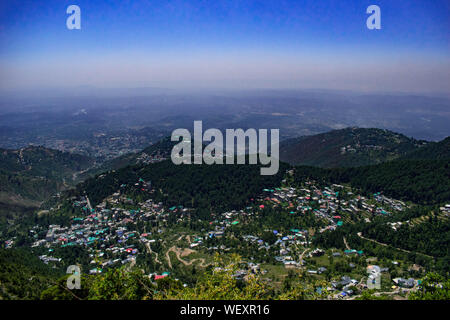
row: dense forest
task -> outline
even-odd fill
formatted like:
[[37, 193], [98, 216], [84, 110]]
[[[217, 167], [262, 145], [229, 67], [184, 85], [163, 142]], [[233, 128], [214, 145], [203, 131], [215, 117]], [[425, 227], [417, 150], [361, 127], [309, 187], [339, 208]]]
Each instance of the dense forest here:
[[39, 299], [42, 291], [54, 285], [57, 278], [62, 275], [61, 271], [49, 267], [41, 262], [37, 256], [31, 253], [29, 249], [22, 248], [13, 250], [5, 249], [0, 249], [0, 296], [4, 299]]
[[440, 219], [432, 216], [427, 216], [423, 222], [411, 226], [405, 223], [399, 227], [394, 231], [387, 223], [372, 225], [367, 225], [362, 229], [364, 236], [379, 241], [383, 243], [387, 243], [395, 247], [401, 248], [412, 251], [421, 252], [436, 257], [442, 257], [449, 256], [450, 230], [449, 221]]
[[413, 139], [392, 131], [374, 128], [345, 128], [315, 135], [296, 138], [287, 140], [282, 142], [280, 148], [280, 156], [281, 160], [292, 164], [303, 165], [308, 165], [328, 168], [341, 167], [352, 167], [377, 164], [399, 158], [426, 147], [427, 142]]
[[[0, 169], [0, 191], [3, 195], [3, 201], [5, 204], [14, 202], [14, 198], [18, 198], [22, 204], [24, 199], [32, 201], [41, 201], [49, 197], [62, 189], [64, 185], [62, 181], [41, 177], [24, 176], [22, 175], [8, 173]], [[0, 202], [2, 202], [1, 197]]]
[[448, 137], [442, 141], [436, 142], [429, 142], [426, 146], [419, 149], [404, 156], [403, 159], [408, 160], [450, 160], [450, 137]]

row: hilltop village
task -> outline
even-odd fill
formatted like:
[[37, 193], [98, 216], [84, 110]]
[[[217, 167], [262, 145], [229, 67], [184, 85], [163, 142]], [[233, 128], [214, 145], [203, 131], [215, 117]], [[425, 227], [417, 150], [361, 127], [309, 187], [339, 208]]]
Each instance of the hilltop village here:
[[[276, 286], [281, 285], [288, 274], [302, 272], [308, 277], [326, 279], [326, 289], [331, 299], [353, 299], [366, 290], [368, 278], [374, 281], [376, 276], [381, 276], [384, 294], [395, 294], [401, 297], [417, 287], [418, 281], [411, 277], [393, 276], [407, 273], [409, 269], [420, 270], [420, 266], [369, 256], [359, 248], [350, 248], [344, 236], [345, 249], [323, 249], [314, 245], [312, 239], [325, 232], [339, 228], [356, 220], [368, 223], [376, 216], [386, 216], [405, 210], [409, 205], [401, 201], [386, 197], [380, 192], [365, 197], [358, 194], [348, 186], [334, 184], [320, 188], [314, 181], [305, 181], [301, 187], [292, 187], [285, 184], [278, 188], [261, 190], [260, 197], [249, 199], [249, 205], [243, 209], [211, 214], [211, 221], [202, 223], [200, 228], [174, 227], [189, 225], [193, 220], [191, 208], [186, 208], [181, 205], [166, 207], [164, 203], [154, 201], [152, 197], [155, 191], [151, 182], [140, 178], [132, 185], [124, 185], [93, 208], [87, 194], [69, 199], [73, 210], [79, 213], [64, 225], [51, 224], [46, 228], [36, 225], [29, 230], [29, 235], [33, 239], [31, 247], [38, 250], [40, 260], [55, 267], [74, 262], [64, 261], [58, 254], [58, 250], [69, 247], [82, 247], [88, 257], [84, 271], [90, 274], [103, 273], [106, 269], [122, 266], [127, 268], [140, 267], [154, 280], [178, 273], [176, 269], [191, 266], [202, 268], [212, 264], [214, 253], [224, 254], [239, 253], [243, 258], [241, 267], [234, 276], [244, 281], [249, 274], [258, 274]], [[272, 228], [264, 226], [262, 231], [254, 225], [262, 221], [268, 210], [277, 210], [284, 220], [301, 222]], [[148, 199], [139, 202], [129, 194], [130, 188], [146, 194]], [[440, 208], [445, 215], [450, 215], [450, 205]], [[394, 229], [402, 222], [388, 224]], [[15, 244], [12, 238], [7, 245], [11, 247]], [[332, 265], [339, 261], [337, 269]], [[396, 270], [392, 276], [389, 270]]]

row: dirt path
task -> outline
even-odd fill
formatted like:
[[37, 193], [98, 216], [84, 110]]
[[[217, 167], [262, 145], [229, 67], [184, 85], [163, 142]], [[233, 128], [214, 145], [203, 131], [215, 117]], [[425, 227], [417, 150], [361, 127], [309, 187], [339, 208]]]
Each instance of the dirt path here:
[[345, 237], [343, 237], [343, 241], [347, 250], [351, 250], [347, 242]]
[[[398, 295], [400, 291], [400, 290], [397, 289], [396, 291], [388, 292], [377, 292], [373, 293], [373, 296], [378, 296], [376, 297], [383, 295]], [[361, 295], [355, 295], [357, 296], [353, 296], [346, 300], [355, 300], [357, 298], [363, 296]]]
[[90, 200], [86, 194], [87, 205], [90, 213], [91, 213], [92, 209], [93, 209], [91, 204]]
[[300, 254], [299, 259], [299, 261], [302, 265], [303, 263], [303, 257], [305, 253], [309, 250], [311, 249], [308, 248], [306, 249]]
[[147, 249], [150, 254], [155, 254], [155, 262], [160, 263], [161, 265], [161, 263], [158, 258], [158, 253], [152, 251], [150, 244], [151, 243], [146, 242], [145, 245]]
[[381, 245], [381, 246], [390, 247], [406, 253], [413, 253], [423, 255], [428, 257], [434, 259], [434, 257], [429, 255], [418, 252], [415, 252], [404, 249], [399, 248], [395, 247], [394, 246], [379, 242], [375, 240], [364, 237], [361, 232], [358, 232], [357, 235], [362, 239]]
[[173, 246], [166, 252], [165, 256], [167, 261], [168, 261], [168, 265], [171, 270], [172, 268], [172, 266], [170, 257], [169, 253], [175, 249], [175, 246]]
[[206, 262], [204, 258], [192, 259], [194, 260], [186, 261], [181, 258], [190, 255], [191, 253], [195, 253], [195, 251], [188, 248], [183, 249], [173, 246], [166, 252], [166, 258], [168, 262], [169, 268], [173, 268], [172, 267], [171, 261], [169, 253], [174, 252], [178, 260], [186, 266], [188, 266], [192, 264], [197, 261], [201, 261], [200, 262], [199, 266], [203, 267], [207, 266]]

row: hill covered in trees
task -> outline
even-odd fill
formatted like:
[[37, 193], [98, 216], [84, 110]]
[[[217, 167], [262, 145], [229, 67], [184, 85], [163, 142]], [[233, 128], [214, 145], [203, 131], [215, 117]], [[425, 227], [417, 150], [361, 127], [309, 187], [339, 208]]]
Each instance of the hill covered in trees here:
[[62, 190], [74, 185], [74, 178], [79, 171], [85, 170], [93, 165], [93, 159], [80, 155], [67, 153], [42, 147], [29, 146], [29, 147], [17, 150], [0, 149], [0, 226], [8, 219], [14, 218], [18, 214], [28, 213], [33, 208], [37, 208], [40, 202], [45, 200], [52, 195]]
[[40, 146], [29, 146], [29, 147], [17, 150], [0, 149], [0, 169], [5, 173], [27, 176], [39, 176], [51, 179], [70, 179], [73, 173], [86, 169], [93, 164], [93, 159], [82, 155], [69, 153], [51, 149]]
[[86, 193], [93, 204], [97, 204], [105, 198], [118, 190], [124, 185], [131, 185], [140, 179], [151, 182], [152, 187], [159, 191], [154, 196], [155, 200], [162, 201], [169, 206], [181, 205], [187, 207], [195, 208], [205, 215], [209, 215], [209, 210], [217, 210], [238, 209], [247, 203], [250, 198], [255, 197], [261, 193], [263, 188], [273, 187], [279, 185], [288, 167], [288, 164], [281, 163], [278, 173], [272, 176], [264, 176], [260, 174], [261, 165], [175, 165], [169, 160], [150, 164], [130, 166], [109, 172], [87, 180], [77, 186], [75, 190], [68, 192], [69, 196]]
[[442, 141], [436, 142], [430, 142], [425, 146], [404, 156], [403, 159], [408, 160], [450, 160], [450, 137], [448, 137]]
[[280, 159], [292, 164], [316, 166], [321, 167], [351, 167], [377, 164], [399, 158], [420, 149], [428, 144], [426, 141], [419, 141], [391, 131], [387, 130], [371, 128], [345, 128], [316, 135], [299, 137], [281, 142], [280, 149]]
[[26, 148], [17, 150], [12, 150], [0, 149], [0, 193], [10, 193], [27, 199], [39, 201], [45, 199], [48, 195], [61, 190], [64, 186], [68, 186], [72, 184], [76, 173], [90, 167], [93, 163], [93, 159], [82, 155], [66, 153], [56, 150], [40, 147], [31, 146]]
[[42, 263], [37, 256], [33, 255], [30, 250], [24, 249], [0, 249], [0, 299], [7, 300], [18, 300], [16, 299], [34, 300], [39, 299], [42, 291], [52, 286], [56, 283], [56, 279], [62, 275], [62, 273]]

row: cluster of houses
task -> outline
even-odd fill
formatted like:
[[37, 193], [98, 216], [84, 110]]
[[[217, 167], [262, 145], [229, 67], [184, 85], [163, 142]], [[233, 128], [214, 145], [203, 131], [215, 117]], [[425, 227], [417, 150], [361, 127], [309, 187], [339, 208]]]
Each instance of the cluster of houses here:
[[394, 278], [392, 281], [398, 286], [404, 288], [411, 288], [415, 287], [418, 283], [418, 281], [412, 278], [405, 279], [403, 278]]
[[[303, 214], [312, 212], [319, 218], [329, 223], [318, 232], [324, 232], [328, 230], [333, 230], [344, 224], [344, 219], [343, 215], [354, 215], [366, 212], [372, 215], [387, 215], [391, 213], [387, 208], [397, 211], [403, 211], [406, 205], [401, 201], [391, 199], [379, 193], [375, 193], [371, 201], [363, 196], [355, 195], [343, 186], [335, 184], [321, 189], [315, 186], [314, 182], [306, 181], [305, 187], [298, 190], [292, 187], [288, 188], [265, 189], [263, 190], [266, 195], [262, 200], [271, 202], [275, 206], [283, 204], [292, 214]], [[368, 218], [365, 221], [370, 222]]]
[[[135, 228], [135, 224], [139, 221], [149, 221], [166, 218], [168, 214], [161, 202], [157, 203], [150, 199], [136, 205], [139, 209], [124, 209], [122, 204], [134, 204], [133, 200], [128, 198], [119, 190], [107, 198], [93, 209], [88, 197], [84, 196], [79, 199], [72, 199], [72, 207], [80, 209], [83, 214], [73, 218], [68, 226], [49, 225], [45, 237], [37, 240], [37, 231], [35, 226], [30, 231], [36, 240], [31, 246], [49, 248], [49, 253], [56, 247], [81, 246], [86, 247], [92, 260], [91, 264], [96, 267], [90, 270], [90, 274], [101, 273], [103, 268], [124, 264], [134, 261], [139, 252], [135, 242], [150, 243], [156, 241], [151, 238], [151, 233], [139, 233]], [[141, 179], [135, 184], [140, 188], [150, 190], [150, 184]], [[47, 255], [39, 257], [47, 263], [61, 260]], [[183, 211], [184, 207], [175, 209]], [[169, 211], [176, 211], [172, 207]]]
[[[307, 180], [305, 188], [298, 189], [291, 187], [264, 189], [261, 197], [254, 199], [257, 209], [262, 210], [267, 206], [282, 207], [292, 215], [303, 215], [310, 212], [327, 223], [326, 227], [321, 228], [318, 232], [323, 232], [343, 225], [343, 214], [359, 214], [365, 210], [375, 214], [381, 210], [380, 214], [388, 214], [385, 210], [371, 203], [364, 197], [356, 196], [343, 186], [335, 184], [331, 186], [320, 189], [315, 186], [313, 182]], [[242, 236], [241, 240], [255, 245], [258, 250], [263, 250], [277, 253], [273, 258], [287, 267], [299, 267], [303, 265], [303, 261], [296, 261], [293, 248], [300, 246], [306, 247], [310, 244], [307, 242], [309, 230], [301, 230], [294, 227], [287, 232], [283, 233], [276, 230], [270, 230], [278, 239], [271, 245], [256, 235], [249, 234]], [[218, 215], [215, 221], [210, 222], [211, 229], [205, 232], [204, 237], [196, 237], [190, 245], [191, 248], [202, 246], [205, 238], [220, 238], [224, 236], [227, 228], [238, 224], [246, 218], [259, 213], [254, 207], [247, 207], [243, 210], [236, 210], [228, 211]], [[403, 210], [403, 204], [387, 198], [377, 192], [375, 202], [382, 201], [384, 206], [395, 206], [396, 210]], [[344, 251], [345, 255], [360, 255], [364, 252], [351, 249]], [[211, 247], [206, 249], [228, 251], [232, 249], [222, 245], [215, 247]], [[318, 255], [323, 254], [320, 249], [314, 249], [308, 255]], [[312, 273], [321, 273], [326, 270], [308, 270]]]
[[331, 287], [327, 290], [331, 292], [335, 291], [339, 291], [339, 293], [334, 297], [340, 299], [353, 295], [355, 290], [353, 289], [358, 285], [358, 281], [355, 279], [353, 279], [348, 276], [342, 276], [340, 280], [341, 281], [332, 281], [331, 283]]
[[61, 258], [57, 258], [50, 256], [45, 255], [41, 255], [40, 257], [39, 255], [39, 259], [45, 263], [45, 264], [49, 264], [49, 262], [61, 262], [62, 259]]
[[140, 153], [136, 160], [136, 163], [143, 164], [149, 164], [158, 162], [163, 161], [167, 159], [167, 154], [164, 152], [160, 152], [159, 150], [151, 154], [148, 154], [144, 152]]
[[447, 216], [450, 215], [450, 204], [446, 204], [444, 207], [440, 207], [441, 212], [445, 213]]
[[402, 225], [410, 223], [409, 222], [409, 220], [405, 220], [407, 221], [388, 222], [387, 224], [395, 231], [397, 231]]
[[[386, 205], [397, 211], [403, 211], [406, 206], [407, 205], [403, 202], [399, 200], [389, 198], [379, 192], [374, 194], [374, 200], [384, 205]], [[383, 214], [387, 214], [387, 212], [380, 212]], [[382, 208], [378, 208], [376, 209], [380, 209]]]
[[[81, 246], [88, 250], [91, 264], [90, 274], [101, 273], [104, 268], [112, 267], [135, 262], [140, 252], [136, 244], [140, 242], [145, 245], [155, 242], [151, 232], [138, 232], [136, 224], [140, 222], [164, 221], [173, 213], [179, 213], [177, 219], [183, 219], [191, 210], [180, 205], [166, 209], [161, 202], [157, 203], [150, 199], [139, 203], [129, 198], [122, 189], [128, 186], [122, 185], [120, 190], [107, 197], [104, 201], [93, 208], [87, 196], [71, 199], [73, 206], [80, 214], [72, 219], [69, 225], [49, 225], [44, 237], [38, 236], [39, 230], [34, 227], [29, 231], [35, 240], [31, 247], [47, 247], [49, 254], [38, 256], [44, 263], [57, 262], [62, 260], [49, 255], [56, 247]], [[313, 214], [325, 223], [317, 232], [335, 229], [343, 225], [349, 216], [366, 213], [366, 217], [376, 214], [389, 214], [389, 210], [402, 211], [406, 206], [403, 202], [390, 199], [379, 193], [374, 194], [370, 199], [354, 194], [346, 187], [334, 184], [320, 189], [312, 181], [306, 181], [304, 187], [298, 189], [290, 187], [263, 189], [262, 196], [252, 200], [256, 205], [240, 210], [234, 210], [215, 215], [215, 220], [210, 222], [210, 227], [193, 236], [189, 248], [203, 248], [210, 251], [218, 250], [225, 251], [233, 250], [223, 245], [205, 248], [206, 239], [228, 237], [227, 229], [244, 222], [247, 218], [258, 214], [267, 206], [284, 208], [289, 214], [298, 215]], [[300, 267], [305, 264], [298, 251], [299, 246], [309, 248], [308, 240], [310, 231], [296, 226], [286, 231], [268, 230], [277, 238], [269, 244], [258, 236], [250, 234], [243, 235], [239, 240], [253, 244], [257, 250], [263, 250], [273, 255], [274, 259], [288, 268]], [[330, 291], [339, 291], [338, 298], [343, 298], [351, 296], [359, 282], [347, 276], [343, 276], [340, 280], [331, 282]], [[247, 263], [233, 275], [238, 279], [244, 279], [248, 274], [261, 272], [259, 263], [256, 261]], [[150, 182], [139, 179], [133, 186], [151, 194], [153, 190]], [[411, 279], [400, 279], [393, 279], [398, 286], [408, 288], [412, 284]], [[307, 256], [311, 258], [323, 255], [324, 251], [318, 248], [310, 249]], [[324, 266], [307, 270], [308, 274], [319, 274], [327, 272]], [[347, 249], [342, 253], [347, 256], [362, 255], [362, 251]], [[167, 272], [160, 275], [151, 273], [151, 278], [156, 280], [169, 276]], [[450, 214], [450, 204], [440, 209]], [[154, 161], [152, 157], [146, 159], [143, 154], [142, 161]], [[333, 252], [333, 256], [341, 256], [340, 252]], [[391, 227], [396, 228], [400, 225], [393, 223]]]
[[[259, 263], [247, 262], [245, 262], [241, 263], [240, 268], [233, 273], [231, 276], [237, 280], [243, 280], [247, 279], [248, 275], [253, 274], [260, 274], [258, 273], [264, 274], [268, 271], [266, 270], [261, 270], [260, 265]], [[215, 267], [213, 271], [215, 273], [221, 272], [228, 271], [228, 270], [221, 267]]]
[[[278, 252], [278, 255], [274, 257], [276, 261], [283, 263], [287, 267], [297, 267], [302, 264], [291, 257], [292, 248], [291, 250], [292, 245], [307, 245], [307, 240], [308, 230], [301, 230], [293, 228], [285, 234], [276, 230], [265, 230], [271, 232], [275, 235], [277, 239], [274, 243], [270, 244], [258, 237], [250, 234], [242, 236], [241, 240], [255, 245], [257, 250], [274, 251]], [[252, 211], [253, 207], [248, 207], [244, 210], [234, 210], [222, 213], [215, 220], [210, 223], [212, 230], [205, 232], [204, 237], [195, 237], [193, 242], [190, 245], [191, 248], [202, 246], [204, 239], [211, 238], [220, 238], [224, 236], [227, 228], [240, 224], [240, 219], [258, 214], [257, 212]], [[228, 251], [232, 248], [227, 248], [223, 245], [206, 248], [209, 250], [217, 250]], [[260, 205], [259, 208], [264, 210], [264, 205]], [[284, 197], [283, 193], [278, 195], [279, 196]]]
[[5, 243], [5, 249], [7, 249], [12, 248], [15, 242], [15, 240], [13, 239], [8, 239], [10, 240], [6, 240]]

